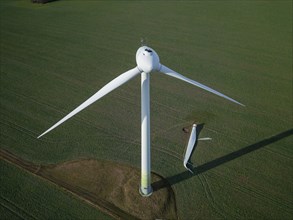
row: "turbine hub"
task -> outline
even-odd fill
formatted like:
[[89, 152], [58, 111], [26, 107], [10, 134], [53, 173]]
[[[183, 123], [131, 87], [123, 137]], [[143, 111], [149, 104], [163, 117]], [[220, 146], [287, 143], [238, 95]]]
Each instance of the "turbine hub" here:
[[160, 66], [160, 62], [158, 54], [151, 48], [146, 46], [143, 46], [139, 48], [136, 53], [136, 62], [139, 69], [144, 72], [149, 73], [153, 71], [158, 71]]

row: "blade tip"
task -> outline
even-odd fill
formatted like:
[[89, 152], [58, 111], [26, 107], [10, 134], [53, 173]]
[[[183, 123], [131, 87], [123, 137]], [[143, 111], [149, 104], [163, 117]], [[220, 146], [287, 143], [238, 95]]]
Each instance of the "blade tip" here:
[[235, 100], [232, 101], [237, 104], [242, 106], [243, 107], [247, 107], [245, 105]]
[[47, 132], [43, 133], [36, 138], [39, 139], [44, 135], [47, 134], [45, 133]]

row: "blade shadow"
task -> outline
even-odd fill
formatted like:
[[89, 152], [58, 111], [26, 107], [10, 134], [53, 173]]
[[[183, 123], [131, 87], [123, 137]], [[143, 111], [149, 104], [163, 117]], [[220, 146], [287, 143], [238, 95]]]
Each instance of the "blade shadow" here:
[[280, 133], [273, 136], [260, 141], [256, 143], [250, 145], [241, 149], [228, 154], [203, 164], [196, 167], [192, 168], [193, 174], [188, 171], [185, 171], [181, 173], [168, 177], [163, 180], [158, 181], [153, 183], [152, 186], [154, 191], [155, 191], [159, 190], [168, 186], [171, 186], [178, 183], [193, 177], [197, 175], [205, 172], [216, 167], [231, 161], [252, 152], [262, 148], [268, 145], [283, 139], [292, 135], [293, 135], [293, 128], [288, 130]]

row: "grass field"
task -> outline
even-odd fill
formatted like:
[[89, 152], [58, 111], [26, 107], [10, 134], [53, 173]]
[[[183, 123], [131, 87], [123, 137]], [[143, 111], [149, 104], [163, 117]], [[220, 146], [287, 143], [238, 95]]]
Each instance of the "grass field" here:
[[[140, 37], [147, 37], [149, 45], [158, 51], [162, 63], [189, 77], [228, 95], [246, 105], [241, 107], [180, 81], [154, 73], [151, 77], [152, 170], [167, 179], [175, 192], [179, 219], [249, 218], [254, 219], [293, 219], [293, 213], [293, 164], [292, 131], [293, 127], [292, 108], [292, 1], [149, 1], [84, 1], [62, 0], [43, 5], [33, 4], [28, 0], [1, 0], [0, 5], [1, 100], [0, 147], [36, 164], [51, 164], [83, 158], [114, 161], [140, 167], [140, 81], [139, 77], [111, 93], [60, 127], [39, 140], [36, 137], [119, 74], [135, 66], [135, 53], [140, 44]], [[21, 216], [27, 218], [56, 218], [61, 216], [65, 218], [84, 218], [83, 212], [89, 218], [104, 218], [103, 214], [81, 200], [70, 196], [56, 186], [47, 183], [1, 160], [1, 215], [7, 218]], [[189, 175], [182, 166], [182, 155], [189, 137], [181, 129], [194, 121], [205, 123], [200, 137], [213, 137], [212, 141], [199, 143], [192, 159], [197, 168], [197, 175]], [[6, 200], [12, 202], [15, 215], [7, 207]], [[42, 195], [48, 195], [45, 202]]]

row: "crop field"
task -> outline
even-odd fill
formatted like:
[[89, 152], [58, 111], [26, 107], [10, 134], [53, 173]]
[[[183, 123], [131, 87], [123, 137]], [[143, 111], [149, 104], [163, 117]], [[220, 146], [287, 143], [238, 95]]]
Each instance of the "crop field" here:
[[[293, 124], [292, 111], [293, 107], [292, 72], [292, 1], [92, 1], [62, 0], [44, 4], [34, 4], [29, 0], [0, 0], [0, 148], [32, 164], [46, 166], [87, 159], [114, 162], [140, 169], [140, 76], [134, 79], [109, 94], [56, 129], [40, 139], [35, 138], [46, 130], [111, 80], [127, 70], [136, 66], [135, 54], [140, 44], [141, 37], [146, 38], [148, 45], [156, 50], [162, 63], [186, 76], [221, 92], [246, 105], [240, 106], [188, 84], [158, 73], [151, 73], [151, 127], [152, 171], [167, 180], [175, 195], [178, 219], [293, 219]], [[0, 157], [1, 174], [0, 205], [0, 219], [109, 219], [113, 218], [91, 203], [61, 187]], [[181, 128], [190, 128], [193, 122], [204, 124], [198, 137], [211, 137], [212, 141], [198, 141], [192, 160], [195, 174], [191, 174], [183, 168], [183, 156], [189, 136]]]

